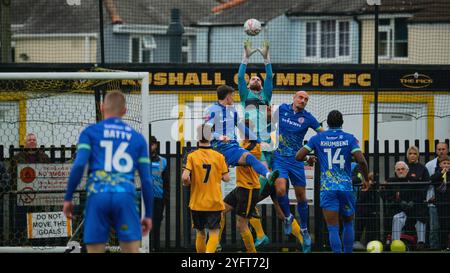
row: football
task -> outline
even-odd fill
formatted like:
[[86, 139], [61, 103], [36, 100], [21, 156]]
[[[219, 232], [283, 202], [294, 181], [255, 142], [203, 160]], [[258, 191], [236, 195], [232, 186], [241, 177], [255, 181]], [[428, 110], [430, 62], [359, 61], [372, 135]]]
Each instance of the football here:
[[381, 253], [383, 250], [383, 245], [380, 241], [376, 241], [370, 241], [367, 245], [367, 252], [372, 253]]
[[254, 36], [259, 34], [261, 30], [261, 24], [259, 20], [251, 18], [253, 19], [248, 19], [244, 24], [244, 31], [247, 35]]

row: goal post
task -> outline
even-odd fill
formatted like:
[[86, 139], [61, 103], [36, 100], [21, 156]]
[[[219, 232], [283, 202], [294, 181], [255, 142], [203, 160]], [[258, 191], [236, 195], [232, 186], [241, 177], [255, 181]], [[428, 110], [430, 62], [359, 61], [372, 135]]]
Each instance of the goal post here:
[[[121, 71], [119, 72], [30, 72], [22, 73], [12, 72], [0, 73], [0, 102], [4, 102], [10, 100], [18, 100], [25, 101], [35, 99], [38, 95], [34, 94], [42, 91], [46, 92], [48, 84], [41, 84], [40, 82], [50, 82], [52, 86], [50, 91], [44, 95], [39, 95], [37, 100], [58, 95], [60, 86], [64, 86], [64, 90], [61, 89], [61, 93], [69, 90], [73, 91], [73, 86], [76, 85], [75, 92], [83, 93], [87, 89], [92, 89], [100, 80], [103, 83], [115, 82], [116, 85], [109, 89], [116, 89], [115, 86], [120, 86], [120, 82], [127, 80], [136, 80], [140, 82], [140, 97], [134, 101], [140, 101], [139, 105], [135, 108], [140, 108], [140, 113], [132, 113], [135, 115], [131, 119], [140, 123], [140, 128], [135, 128], [143, 134], [148, 144], [149, 142], [149, 116], [150, 112], [149, 95], [149, 72], [129, 72]], [[47, 252], [64, 252], [66, 246], [51, 246], [41, 245], [37, 246], [23, 245], [20, 243], [13, 246], [0, 246], [0, 252], [26, 252], [30, 251]], [[149, 236], [142, 237], [141, 252], [147, 253], [150, 251]], [[13, 115], [17, 116], [15, 123], [24, 122], [21, 116], [23, 112], [27, 112], [26, 106], [25, 109], [16, 110]], [[10, 136], [8, 140], [15, 139], [9, 143], [0, 143], [2, 147], [10, 145], [19, 146], [16, 140], [18, 136], [12, 137]], [[3, 212], [12, 204], [6, 204], [0, 212], [0, 217], [16, 217], [13, 215], [3, 215]], [[144, 211], [144, 203], [142, 200], [141, 204], [142, 216]], [[19, 128], [19, 138], [24, 136]], [[16, 129], [11, 129], [10, 135], [14, 134]], [[96, 121], [90, 116], [89, 123]], [[52, 108], [52, 103], [47, 103], [49, 108]], [[69, 101], [70, 97], [60, 99]], [[40, 118], [45, 120], [45, 114]], [[75, 138], [73, 136], [70, 141], [73, 142]], [[78, 105], [83, 105], [81, 100]], [[93, 84], [85, 84], [90, 81]], [[66, 87], [68, 81], [70, 86]], [[11, 159], [13, 154], [9, 154]], [[2, 220], [2, 225], [6, 226]], [[14, 178], [15, 177], [11, 177], [11, 182]], [[7, 142], [2, 139], [1, 142]], [[3, 158], [3, 149], [1, 153]], [[70, 116], [66, 119], [70, 120]], [[72, 229], [78, 228], [74, 226]], [[82, 112], [82, 109], [77, 110]], [[0, 227], [3, 233], [3, 228]], [[74, 107], [76, 111], [77, 106]]]

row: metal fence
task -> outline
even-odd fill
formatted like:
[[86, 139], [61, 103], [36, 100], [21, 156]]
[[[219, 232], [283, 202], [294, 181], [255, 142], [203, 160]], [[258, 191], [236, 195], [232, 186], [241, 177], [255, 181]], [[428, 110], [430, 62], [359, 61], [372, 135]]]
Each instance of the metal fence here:
[[[377, 184], [368, 192], [362, 192], [357, 184], [354, 190], [358, 201], [355, 224], [355, 240], [366, 242], [375, 239], [385, 242], [391, 237], [393, 216], [404, 210], [408, 216], [402, 237], [413, 249], [418, 240], [414, 229], [416, 214], [419, 208], [427, 211], [421, 215], [426, 226], [425, 244], [428, 246], [429, 229], [428, 224], [428, 208], [425, 202], [426, 190], [429, 181], [415, 183], [413, 188], [411, 183], [399, 183]], [[18, 190], [16, 170], [8, 168], [13, 164], [10, 158], [1, 158], [5, 164], [7, 173], [2, 174], [2, 182], [0, 224], [2, 238], [0, 243], [4, 246], [18, 246], [29, 245], [38, 246], [65, 245], [67, 238], [51, 239], [28, 239], [27, 234], [27, 213], [38, 212], [57, 212], [62, 210], [62, 203], [38, 204], [31, 206], [20, 205], [20, 199], [32, 198], [37, 203], [40, 196], [57, 193], [62, 195], [64, 191], [39, 190], [35, 191], [28, 191]], [[193, 148], [190, 143], [182, 150], [181, 142], [177, 142], [175, 152], [171, 148], [171, 142], [165, 142], [165, 152], [161, 154], [168, 162], [169, 181], [165, 181], [169, 186], [169, 201], [166, 205], [161, 226], [160, 236], [156, 238], [160, 247], [159, 251], [193, 251], [195, 247], [194, 232], [191, 227], [191, 220], [188, 206], [189, 200], [189, 188], [182, 186], [181, 177], [183, 162], [186, 152]], [[262, 225], [271, 242], [263, 251], [279, 251], [284, 248], [294, 251], [300, 247], [293, 236], [285, 236], [283, 232], [282, 223], [277, 217], [273, 205], [260, 205]], [[314, 248], [318, 251], [327, 250], [328, 240], [327, 231], [318, 202], [319, 190], [318, 168], [316, 168], [315, 189], [315, 205], [310, 207], [310, 222], [311, 232], [314, 238]], [[224, 251], [235, 251], [244, 248], [235, 226], [235, 216], [232, 212], [227, 219], [227, 223], [221, 242]], [[393, 175], [394, 162], [405, 159], [405, 155], [399, 152], [399, 141], [392, 152], [386, 144], [386, 150], [391, 152], [380, 154], [380, 166], [384, 166], [384, 170], [374, 172], [379, 174], [381, 182]], [[50, 165], [57, 165], [69, 162], [74, 158], [75, 146], [70, 147], [42, 147], [33, 151], [40, 150], [48, 155]], [[80, 189], [80, 202], [75, 211], [77, 218], [72, 224], [72, 228], [76, 229], [82, 221], [85, 197], [84, 189]], [[442, 224], [441, 237], [441, 244], [444, 244], [445, 236], [450, 230], [446, 230], [449, 217], [446, 209], [438, 215]], [[396, 200], [393, 195], [397, 190], [415, 200], [412, 207], [401, 203], [400, 200], [410, 202], [408, 198]], [[420, 160], [423, 164], [434, 157], [427, 149], [420, 156]], [[374, 153], [364, 153], [370, 164], [370, 169], [373, 170]], [[14, 155], [27, 149], [10, 147], [10, 154]], [[82, 231], [76, 234], [76, 240], [82, 240]], [[156, 242], [152, 240], [150, 245], [154, 247]], [[444, 207], [446, 200], [438, 208]], [[428, 143], [423, 143], [424, 147], [428, 147]], [[402, 145], [409, 146], [410, 144], [406, 142]], [[416, 200], [423, 200], [422, 204]], [[291, 211], [295, 213], [293, 206]]]

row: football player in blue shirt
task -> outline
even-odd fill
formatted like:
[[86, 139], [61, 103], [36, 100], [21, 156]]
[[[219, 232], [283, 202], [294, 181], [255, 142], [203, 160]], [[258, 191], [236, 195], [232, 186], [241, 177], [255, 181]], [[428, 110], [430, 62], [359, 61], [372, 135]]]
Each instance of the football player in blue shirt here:
[[336, 253], [342, 253], [342, 243], [339, 234], [339, 217], [342, 216], [343, 220], [343, 249], [345, 253], [351, 253], [353, 248], [354, 234], [353, 220], [356, 207], [356, 202], [353, 190], [351, 168], [351, 160], [353, 156], [358, 164], [361, 173], [363, 177], [363, 181], [362, 191], [367, 191], [369, 187], [368, 165], [362, 153], [358, 144], [358, 140], [351, 134], [342, 131], [343, 119], [342, 115], [338, 110], [334, 110], [329, 113], [327, 118], [328, 130], [313, 137], [296, 153], [296, 159], [302, 161], [313, 149], [319, 160], [321, 174], [320, 199], [320, 203], [329, 233], [329, 239], [332, 250]]
[[240, 119], [236, 109], [233, 105], [234, 101], [233, 97], [234, 93], [234, 89], [231, 87], [226, 85], [222, 85], [217, 88], [218, 101], [206, 109], [205, 119], [205, 123], [210, 125], [213, 130], [212, 134], [213, 138], [211, 142], [213, 148], [221, 153], [225, 156], [226, 161], [229, 166], [250, 166], [260, 175], [264, 178], [274, 182], [278, 176], [278, 172], [276, 169], [272, 172], [253, 155], [248, 151], [240, 146], [237, 138], [236, 127], [246, 136], [244, 137], [253, 141], [260, 142], [256, 135], [248, 129]]
[[[77, 149], [77, 155], [72, 167], [64, 200], [63, 211], [67, 218], [72, 218], [73, 210], [73, 194], [80, 182], [86, 165], [88, 165], [88, 177], [86, 185], [87, 197], [85, 210], [84, 237], [88, 253], [100, 253], [105, 252], [105, 247], [109, 238], [110, 228], [115, 229], [122, 252], [133, 253], [139, 252], [141, 237], [148, 234], [152, 226], [153, 200], [153, 188], [150, 169], [150, 162], [147, 143], [142, 135], [133, 129], [121, 119], [126, 114], [125, 97], [120, 91], [112, 91], [107, 94], [101, 108], [104, 120], [86, 128], [81, 132]], [[141, 185], [143, 200], [145, 207], [145, 218], [140, 221], [138, 196], [134, 179], [135, 170], [138, 170], [141, 180]]]
[[[308, 231], [308, 215], [309, 207], [307, 202], [305, 189], [306, 183], [304, 168], [304, 163], [295, 160], [295, 153], [302, 147], [303, 139], [309, 128], [314, 129], [317, 133], [324, 130], [314, 116], [305, 110], [309, 97], [305, 91], [299, 91], [294, 94], [292, 104], [281, 104], [274, 114], [274, 123], [277, 127], [278, 141], [278, 146], [274, 153], [273, 160], [273, 168], [279, 170], [280, 174], [275, 183], [278, 203], [282, 209], [285, 216], [284, 227], [285, 234], [288, 235], [292, 232], [292, 222], [295, 216], [290, 213], [288, 194], [286, 187], [289, 179], [294, 187], [297, 201], [297, 208], [300, 218], [300, 226], [302, 235], [304, 239], [303, 252], [310, 252], [311, 248], [311, 238]], [[308, 162], [313, 162], [311, 157]]]

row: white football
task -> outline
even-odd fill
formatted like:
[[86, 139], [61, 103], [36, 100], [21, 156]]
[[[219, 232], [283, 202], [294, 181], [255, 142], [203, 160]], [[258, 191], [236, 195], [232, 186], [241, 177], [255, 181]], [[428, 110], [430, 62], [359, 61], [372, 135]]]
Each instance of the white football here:
[[254, 36], [259, 34], [261, 30], [261, 24], [259, 20], [251, 18], [253, 19], [248, 19], [244, 24], [244, 30], [247, 35]]

